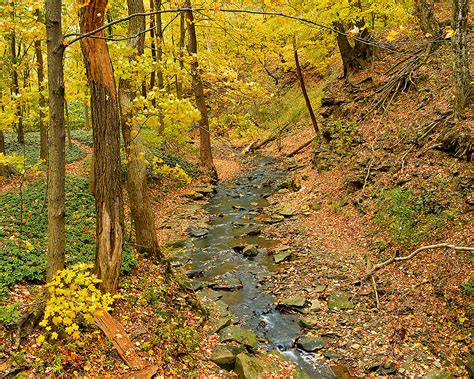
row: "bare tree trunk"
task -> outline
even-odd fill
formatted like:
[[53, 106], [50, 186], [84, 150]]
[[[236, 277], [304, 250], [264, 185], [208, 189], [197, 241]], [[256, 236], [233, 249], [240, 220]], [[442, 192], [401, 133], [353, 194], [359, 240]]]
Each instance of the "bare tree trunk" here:
[[48, 256], [47, 281], [49, 282], [57, 271], [64, 268], [65, 254], [64, 255], [65, 239], [65, 141], [64, 118], [64, 88], [63, 65], [64, 47], [63, 42], [61, 17], [62, 7], [62, 1], [52, 0], [45, 0], [46, 16], [47, 52], [48, 57], [47, 64], [48, 69], [49, 115], [50, 124], [49, 143], [48, 176]]
[[[179, 65], [182, 72], [184, 71], [184, 66], [183, 53], [185, 45], [186, 28], [185, 27], [185, 14], [181, 11], [180, 18], [180, 24], [179, 47], [179, 56], [178, 54]], [[183, 88], [182, 83], [179, 79], [177, 75], [176, 78], [176, 91], [178, 99], [180, 99], [183, 95]]]
[[420, 27], [423, 32], [430, 35], [434, 36], [438, 36], [440, 32], [440, 27], [435, 17], [434, 12], [434, 0], [415, 0], [414, 4], [415, 8], [415, 14], [419, 21]]
[[468, 29], [467, 18], [469, 11], [469, 0], [453, 0], [452, 5], [452, 25], [454, 32], [452, 39], [453, 55], [453, 70], [455, 82], [454, 112], [456, 118], [460, 118], [464, 117], [465, 112], [465, 107], [469, 104], [471, 92], [471, 81], [469, 55], [468, 40]]
[[[12, 94], [19, 98], [19, 94], [20, 96], [18, 73], [16, 65], [18, 64], [18, 58], [16, 46], [16, 35], [14, 30], [11, 35], [10, 44], [10, 49], [12, 64], [12, 70], [11, 74], [12, 82]], [[24, 129], [23, 122], [22, 107], [20, 103], [17, 106], [16, 114], [18, 118], [17, 129], [17, 140], [20, 144], [24, 144]]]
[[[155, 260], [161, 259], [162, 255], [159, 245], [156, 230], [154, 214], [151, 206], [146, 174], [146, 166], [144, 158], [145, 149], [139, 135], [140, 126], [134, 120], [131, 104], [136, 95], [136, 88], [134, 91], [131, 79], [120, 79], [119, 88], [119, 94], [122, 118], [121, 123], [127, 158], [127, 184], [128, 196], [135, 233], [137, 248], [139, 252]], [[145, 35], [141, 34], [138, 38], [131, 39], [128, 45], [136, 51], [128, 58], [132, 61], [136, 60], [136, 55], [143, 55]], [[145, 30], [145, 17], [136, 17], [129, 20], [129, 35], [136, 35]], [[143, 0], [128, 0], [128, 14], [145, 13]]]
[[[45, 121], [45, 115], [44, 110], [46, 103], [46, 101], [43, 93], [44, 89], [44, 66], [43, 55], [41, 45], [41, 40], [35, 40], [35, 53], [38, 66], [37, 71], [38, 86], [39, 98], [39, 116], [40, 138], [40, 159], [47, 160], [48, 152], [48, 127]], [[36, 14], [39, 19], [39, 9]]]
[[[192, 58], [191, 69], [192, 81], [192, 85], [195, 97], [197, 107], [201, 114], [201, 118], [199, 122], [200, 134], [200, 156], [201, 164], [208, 170], [212, 180], [217, 181], [217, 171], [214, 164], [212, 155], [209, 124], [208, 113], [203, 86], [197, 55], [197, 40], [193, 12], [194, 11], [186, 11], [188, 38], [188, 50], [189, 54]], [[185, 4], [186, 7], [191, 8], [191, 1], [187, 0]]]
[[[106, 42], [102, 39], [90, 38], [83, 38], [81, 42], [88, 77], [91, 96], [91, 108], [94, 146], [94, 162], [96, 218], [96, 253], [95, 272], [102, 281], [99, 287], [104, 292], [116, 293], [122, 262], [124, 235], [123, 207], [121, 179], [119, 110], [112, 66]], [[103, 25], [106, 11], [107, 0], [83, 0], [80, 12], [80, 27], [83, 34], [94, 30]], [[104, 32], [99, 32], [94, 36], [103, 37]]]
[[[163, 62], [163, 34], [162, 17], [161, 13], [155, 14], [156, 33], [155, 31], [156, 57], [156, 61], [158, 65], [158, 68], [156, 72], [157, 84], [158, 88], [160, 91], [164, 89]], [[159, 110], [159, 123], [160, 125], [158, 130], [161, 135], [164, 133], [164, 116], [162, 110]], [[161, 10], [162, 4], [162, 0], [155, 0], [155, 8], [157, 11]]]
[[303, 95], [312, 123], [315, 133], [318, 134], [319, 129], [309, 96], [308, 95], [305, 84], [303, 75], [299, 61], [298, 53], [296, 45], [296, 38], [293, 39], [294, 56], [297, 74], [300, 84]]

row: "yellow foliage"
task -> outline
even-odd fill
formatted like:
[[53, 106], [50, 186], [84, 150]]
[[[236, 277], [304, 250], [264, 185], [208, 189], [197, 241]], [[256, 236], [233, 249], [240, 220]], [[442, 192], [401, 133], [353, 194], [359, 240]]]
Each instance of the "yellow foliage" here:
[[[94, 286], [102, 281], [89, 271], [94, 266], [91, 264], [80, 263], [58, 272], [46, 286], [50, 295], [46, 305], [44, 317], [40, 324], [47, 331], [54, 329], [64, 331], [75, 339], [80, 339], [79, 325], [75, 321], [79, 315], [82, 315], [86, 323], [90, 324], [94, 322], [94, 315], [100, 310], [112, 310], [110, 307], [117, 295], [103, 294]], [[58, 333], [54, 330], [49, 337], [54, 340], [58, 338]], [[44, 342], [45, 336], [40, 336], [36, 342], [40, 343]]]

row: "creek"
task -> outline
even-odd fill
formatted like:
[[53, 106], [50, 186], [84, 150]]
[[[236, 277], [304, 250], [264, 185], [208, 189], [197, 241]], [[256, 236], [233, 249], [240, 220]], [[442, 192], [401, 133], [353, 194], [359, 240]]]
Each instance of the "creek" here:
[[[263, 214], [264, 209], [270, 205], [268, 198], [278, 190], [278, 184], [287, 179], [287, 173], [278, 167], [277, 162], [269, 158], [259, 158], [256, 167], [247, 175], [229, 183], [224, 183], [217, 186], [215, 195], [203, 206], [209, 214], [208, 232], [204, 236], [193, 238], [193, 245], [191, 257], [193, 272], [199, 273], [199, 280], [212, 288], [217, 288], [221, 301], [228, 305], [228, 309], [241, 326], [252, 330], [261, 340], [267, 341], [261, 345], [268, 351], [276, 350], [295, 363], [299, 371], [312, 378], [337, 378], [328, 364], [322, 363], [320, 356], [295, 348], [295, 340], [305, 334], [299, 324], [297, 315], [282, 313], [276, 305], [276, 299], [264, 291], [266, 278], [276, 271], [277, 266], [267, 251], [279, 246], [280, 242], [276, 240], [265, 238], [260, 234], [262, 224], [268, 221], [268, 216]], [[250, 244], [258, 247], [257, 254], [253, 256], [243, 256], [242, 249]], [[239, 284], [224, 291], [214, 284], [223, 281], [229, 283]]]

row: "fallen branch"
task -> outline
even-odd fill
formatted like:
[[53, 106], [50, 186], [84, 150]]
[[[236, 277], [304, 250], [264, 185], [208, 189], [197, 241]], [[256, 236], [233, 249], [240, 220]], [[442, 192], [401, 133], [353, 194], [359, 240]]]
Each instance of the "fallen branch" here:
[[443, 248], [447, 248], [452, 249], [456, 251], [474, 251], [474, 247], [470, 247], [458, 246], [447, 243], [443, 243], [439, 244], [431, 245], [421, 247], [417, 249], [410, 254], [406, 256], [395, 256], [387, 260], [376, 265], [366, 274], [362, 280], [365, 281], [372, 277], [376, 272], [385, 267], [395, 262], [399, 262], [409, 260], [416, 256], [421, 252], [427, 250]]
[[94, 316], [94, 320], [96, 324], [112, 342], [120, 356], [130, 368], [134, 371], [131, 377], [142, 379], [147, 379], [153, 377], [156, 373], [158, 369], [158, 366], [151, 365], [140, 357], [135, 350], [135, 346], [134, 346], [122, 325], [116, 320], [106, 311], [104, 310]]
[[314, 141], [315, 137], [312, 137], [311, 139], [307, 141], [303, 144], [292, 151], [288, 154], [287, 153], [287, 157], [291, 157], [295, 155], [302, 150], [308, 146]]

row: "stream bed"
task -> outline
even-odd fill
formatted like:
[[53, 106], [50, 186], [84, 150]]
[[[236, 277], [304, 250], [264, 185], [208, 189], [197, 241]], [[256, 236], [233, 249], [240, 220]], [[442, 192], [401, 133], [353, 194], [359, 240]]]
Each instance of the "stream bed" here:
[[253, 331], [259, 339], [261, 347], [268, 351], [277, 350], [289, 360], [295, 363], [302, 377], [321, 378], [337, 378], [328, 364], [323, 363], [320, 356], [295, 348], [295, 341], [304, 334], [296, 314], [282, 313], [276, 303], [276, 299], [264, 291], [265, 277], [269, 276], [278, 268], [268, 250], [279, 248], [279, 241], [265, 238], [260, 234], [263, 223], [279, 222], [263, 212], [270, 204], [267, 198], [278, 190], [278, 184], [286, 180], [288, 174], [280, 169], [272, 158], [259, 158], [256, 167], [247, 175], [229, 183], [223, 183], [216, 187], [216, 192], [203, 207], [209, 214], [209, 223], [206, 230], [190, 227], [193, 244], [191, 251], [192, 276], [196, 277], [194, 283], [202, 283], [204, 287], [212, 288], [214, 295], [227, 305], [234, 323]]

